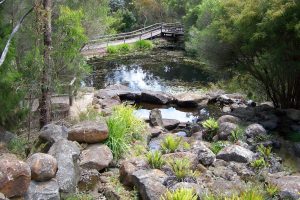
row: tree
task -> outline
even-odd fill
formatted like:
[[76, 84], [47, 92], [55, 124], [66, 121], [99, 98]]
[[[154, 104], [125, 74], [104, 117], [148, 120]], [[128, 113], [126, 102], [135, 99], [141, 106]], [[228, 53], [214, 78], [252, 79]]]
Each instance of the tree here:
[[50, 88], [51, 84], [52, 64], [51, 56], [52, 46], [52, 28], [51, 24], [52, 14], [51, 9], [52, 11], [52, 0], [43, 0], [43, 7], [44, 11], [42, 16], [40, 17], [43, 17], [44, 35], [44, 54], [43, 52], [44, 58], [44, 63], [41, 80], [41, 92], [40, 105], [39, 103], [40, 109], [40, 127], [42, 127], [47, 124], [51, 121], [51, 99]]

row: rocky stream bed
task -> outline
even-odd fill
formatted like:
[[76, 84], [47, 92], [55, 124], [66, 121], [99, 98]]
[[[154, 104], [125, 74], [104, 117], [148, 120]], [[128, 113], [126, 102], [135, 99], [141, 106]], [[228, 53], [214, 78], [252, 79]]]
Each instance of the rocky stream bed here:
[[[26, 160], [21, 160], [12, 153], [0, 153], [0, 199], [58, 200], [79, 191], [92, 195], [93, 199], [131, 199], [118, 194], [118, 187], [110, 184], [111, 177], [116, 177], [128, 191], [134, 189], [138, 192], [139, 198], [145, 200], [159, 200], [167, 190], [174, 190], [178, 188], [194, 188], [200, 200], [205, 194], [212, 193], [228, 196], [244, 190], [251, 185], [263, 185], [267, 184], [276, 186], [278, 193], [273, 199], [293, 199], [298, 200], [300, 196], [300, 176], [299, 171], [300, 143], [289, 143], [284, 145], [274, 131], [282, 130], [299, 131], [300, 121], [300, 111], [291, 109], [287, 110], [275, 110], [270, 103], [257, 104], [252, 101], [247, 101], [241, 94], [226, 94], [221, 91], [211, 92], [203, 94], [189, 92], [178, 95], [146, 90], [134, 91], [124, 85], [112, 85], [95, 92], [93, 103], [93, 107], [106, 116], [110, 115], [114, 106], [124, 103], [129, 104], [137, 104], [150, 103], [158, 107], [149, 111], [149, 116], [144, 118], [148, 125], [147, 131], [143, 134], [147, 143], [147, 151], [161, 150], [162, 141], [169, 136], [180, 137], [187, 147], [178, 148], [174, 153], [166, 152], [162, 155], [164, 160], [174, 160], [178, 158], [186, 158], [191, 164], [191, 170], [197, 171], [196, 175], [178, 180], [167, 161], [160, 169], [152, 169], [144, 156], [140, 156], [123, 158], [119, 160], [115, 160], [111, 151], [103, 142], [109, 137], [109, 131], [104, 119], [99, 121], [83, 121], [70, 127], [57, 124], [50, 124], [41, 129], [38, 140], [35, 144], [37, 153], [31, 153]], [[194, 117], [190, 120], [179, 121], [175, 116], [170, 119], [164, 118], [159, 109], [162, 106], [194, 110]], [[207, 130], [202, 126], [202, 122], [212, 115], [209, 111], [211, 107], [220, 111], [215, 115], [219, 128], [217, 134], [212, 138], [207, 139]], [[262, 168], [255, 168], [252, 163], [264, 155], [258, 150], [261, 146], [266, 147], [272, 147], [272, 152], [266, 159], [267, 164]], [[285, 157], [277, 153], [284, 147], [296, 163], [297, 168], [290, 169], [284, 163]], [[232, 131], [238, 127], [243, 127], [243, 136], [237, 140], [232, 141]], [[223, 148], [218, 152], [213, 151], [212, 144], [222, 140]], [[9, 133], [4, 137], [9, 141]]]

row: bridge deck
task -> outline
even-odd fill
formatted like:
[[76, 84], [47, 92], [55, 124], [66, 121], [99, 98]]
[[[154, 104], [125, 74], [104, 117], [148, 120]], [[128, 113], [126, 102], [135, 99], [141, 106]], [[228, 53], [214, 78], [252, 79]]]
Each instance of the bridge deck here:
[[82, 55], [89, 57], [95, 56], [104, 55], [106, 54], [106, 50], [108, 46], [113, 46], [123, 44], [129, 44], [133, 43], [142, 39], [150, 39], [161, 36], [161, 35], [170, 36], [175, 37], [173, 36], [183, 35], [184, 33], [183, 27], [177, 23], [173, 24], [169, 24], [159, 23], [160, 24], [155, 24], [148, 27], [131, 32], [127, 33], [123, 33], [115, 35], [102, 36], [98, 39], [92, 40], [83, 47], [81, 51]]

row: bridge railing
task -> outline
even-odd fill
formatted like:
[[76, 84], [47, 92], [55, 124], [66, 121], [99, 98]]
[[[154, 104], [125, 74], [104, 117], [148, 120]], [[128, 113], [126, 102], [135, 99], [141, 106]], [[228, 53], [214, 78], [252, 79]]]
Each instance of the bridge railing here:
[[108, 42], [113, 41], [120, 40], [124, 40], [124, 44], [125, 42], [125, 40], [132, 38], [140, 37], [141, 40], [142, 38], [142, 36], [146, 34], [151, 34], [155, 31], [156, 31], [160, 30], [161, 32], [165, 31], [166, 32], [183, 32], [183, 26], [179, 23], [157, 23], [152, 25], [133, 31], [124, 33], [108, 35], [100, 36], [88, 42], [90, 44], [102, 42], [102, 43], [106, 42], [108, 45]]

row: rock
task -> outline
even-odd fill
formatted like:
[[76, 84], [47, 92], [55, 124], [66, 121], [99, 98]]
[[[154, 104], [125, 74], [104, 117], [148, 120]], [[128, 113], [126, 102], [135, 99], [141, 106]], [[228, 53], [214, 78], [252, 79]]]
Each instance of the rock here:
[[222, 112], [227, 113], [231, 112], [231, 107], [229, 106], [225, 106], [222, 108]]
[[149, 117], [150, 123], [153, 126], [159, 126], [163, 127], [163, 124], [161, 112], [159, 109], [155, 109], [151, 110]]
[[300, 142], [296, 143], [294, 143], [293, 146], [294, 151], [296, 156], [299, 157], [300, 157]]
[[300, 197], [299, 190], [300, 192], [300, 176], [283, 176], [279, 174], [270, 175], [267, 177], [266, 181], [269, 183], [278, 187], [280, 191], [280, 194], [279, 194], [282, 199], [291, 199], [298, 200]]
[[216, 160], [216, 156], [210, 149], [205, 146], [203, 142], [196, 142], [196, 145], [194, 142], [193, 149], [193, 150], [197, 152], [198, 158], [199, 162], [205, 166], [209, 166], [210, 165]]
[[3, 142], [1, 143], [9, 144], [10, 141], [15, 138], [15, 135], [12, 133], [8, 131], [6, 131], [0, 127], [0, 143]]
[[80, 179], [78, 185], [78, 189], [81, 191], [86, 191], [90, 190], [90, 191], [94, 190], [97, 185], [97, 184], [100, 179], [100, 174], [97, 170], [93, 169], [81, 169], [80, 172]]
[[0, 200], [10, 200], [6, 198], [4, 194], [0, 193]]
[[27, 163], [30, 167], [31, 171], [31, 178], [32, 180], [41, 181], [46, 181], [51, 179], [55, 177], [58, 165], [56, 159], [52, 156], [48, 154], [41, 153], [37, 153], [35, 154], [34, 154], [27, 159]]
[[195, 140], [202, 140], [203, 138], [203, 132], [202, 131], [198, 131], [200, 132], [193, 133], [191, 137]]
[[61, 126], [54, 124], [49, 124], [45, 126], [41, 129], [39, 136], [40, 139], [50, 142], [52, 144], [62, 139], [66, 139], [68, 137], [67, 128], [63, 126]]
[[161, 195], [165, 193], [167, 189], [162, 183], [166, 180], [167, 176], [164, 172], [161, 171], [156, 169], [151, 169], [153, 170], [139, 170], [135, 172], [132, 174], [134, 185], [137, 189], [138, 190], [140, 195], [141, 195], [142, 200], [160, 200], [161, 196]]
[[20, 160], [18, 160], [16, 156], [12, 154], [3, 154], [1, 155], [0, 156], [0, 193], [3, 193], [7, 198], [24, 196], [29, 186], [31, 178], [31, 174], [30, 167], [24, 162]]
[[202, 187], [201, 186], [201, 185], [193, 183], [185, 182], [180, 182], [176, 184], [169, 189], [172, 191], [174, 191], [181, 188], [190, 189], [194, 190], [195, 192], [198, 196], [200, 198], [209, 193], [208, 192], [208, 191]]
[[152, 91], [144, 90], [141, 95], [141, 100], [142, 102], [146, 102], [156, 104], [162, 104], [162, 105], [170, 103], [174, 101], [174, 99], [171, 95], [161, 92]]
[[49, 151], [49, 154], [53, 156], [57, 159], [58, 166], [58, 170], [56, 174], [56, 178], [61, 192], [66, 193], [73, 193], [76, 191], [76, 187], [78, 182], [80, 178], [79, 166], [78, 163], [80, 152], [80, 150], [77, 145], [73, 142], [63, 139], [53, 144]]
[[208, 96], [206, 95], [194, 93], [181, 93], [183, 94], [176, 95], [175, 98], [177, 102], [177, 105], [183, 107], [197, 107], [198, 105], [198, 103], [200, 103], [205, 100], [208, 99]]
[[172, 130], [176, 128], [180, 123], [181, 122], [175, 119], [164, 119], [162, 120], [163, 122], [163, 127], [168, 130]]
[[134, 185], [132, 174], [136, 171], [143, 169], [145, 169], [148, 165], [146, 161], [144, 160], [135, 158], [135, 159], [130, 160], [126, 160], [121, 163], [120, 166], [119, 172], [120, 174], [120, 180], [124, 185], [129, 187], [133, 187]]
[[244, 163], [248, 163], [248, 162], [252, 161], [254, 154], [253, 152], [247, 149], [237, 145], [231, 145], [224, 148], [217, 154], [217, 158], [220, 159], [227, 161], [232, 161]]
[[158, 137], [163, 131], [161, 127], [152, 127], [152, 129], [151, 127], [149, 131], [150, 135], [151, 138]]
[[231, 136], [231, 132], [237, 129], [238, 129], [238, 125], [235, 124], [230, 122], [224, 122], [219, 125], [219, 129], [218, 138], [221, 140], [226, 140]]
[[246, 136], [249, 138], [256, 138], [258, 136], [262, 135], [266, 135], [266, 131], [262, 125], [258, 124], [252, 124], [248, 126], [245, 130]]
[[113, 159], [113, 155], [109, 147], [103, 144], [93, 144], [95, 145], [90, 145], [84, 150], [82, 152], [80, 156], [80, 165], [82, 168], [89, 169], [95, 169], [99, 171], [105, 168], [107, 168], [112, 161]]
[[108, 128], [105, 122], [103, 121], [84, 121], [70, 128], [69, 132], [68, 133], [68, 139], [72, 141], [82, 142], [89, 143], [99, 143], [107, 139], [108, 137]]
[[247, 187], [246, 183], [238, 179], [236, 180], [231, 181], [222, 179], [219, 178], [219, 179], [214, 180], [212, 184], [210, 186], [211, 191], [216, 194], [222, 194], [222, 196], [227, 197], [229, 197], [233, 195], [234, 194], [238, 194], [241, 192], [239, 191], [244, 191]]
[[295, 121], [300, 121], [300, 110], [292, 109], [287, 109], [286, 112], [287, 117], [292, 120]]
[[60, 198], [59, 187], [57, 182], [55, 179], [51, 179], [51, 180], [44, 182], [40, 182], [32, 181], [31, 180], [30, 185], [25, 197], [25, 200], [60, 200]]
[[240, 121], [240, 119], [234, 116], [230, 115], [224, 115], [222, 116], [217, 120], [219, 124], [219, 125], [225, 122], [229, 122], [234, 124], [238, 124]]
[[197, 166], [199, 162], [198, 163], [198, 158], [197, 154], [189, 152], [178, 152], [174, 153], [171, 153], [162, 155], [163, 160], [168, 161], [172, 161], [178, 159], [186, 159], [190, 162], [191, 166], [191, 168], [195, 169]]
[[100, 104], [102, 109], [113, 108], [113, 107], [121, 104], [122, 103], [119, 97], [117, 96], [109, 98], [107, 98], [98, 100], [98, 104]]

